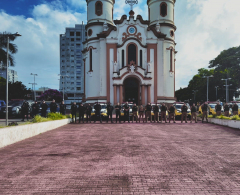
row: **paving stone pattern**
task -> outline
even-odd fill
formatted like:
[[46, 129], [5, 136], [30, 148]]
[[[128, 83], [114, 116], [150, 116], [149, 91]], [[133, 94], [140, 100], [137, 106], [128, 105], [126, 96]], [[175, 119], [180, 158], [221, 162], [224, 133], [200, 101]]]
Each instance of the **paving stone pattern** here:
[[116, 195], [124, 194], [128, 195], [171, 194], [183, 195], [206, 194], [220, 194], [224, 195], [233, 194], [240, 195], [240, 131], [215, 125], [198, 123], [194, 124], [185, 123], [169, 124], [138, 124], [134, 123], [114, 124], [70, 124], [48, 132], [0, 149], [0, 194], [26, 195], [31, 194], [37, 195], [50, 194], [56, 194], [107, 195], [111, 194]]

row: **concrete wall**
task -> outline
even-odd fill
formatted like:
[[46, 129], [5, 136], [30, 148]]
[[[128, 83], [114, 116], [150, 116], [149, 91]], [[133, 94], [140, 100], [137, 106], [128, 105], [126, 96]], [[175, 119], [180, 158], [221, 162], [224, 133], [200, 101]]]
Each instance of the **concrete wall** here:
[[226, 126], [234, 128], [240, 129], [240, 121], [232, 120], [217, 119], [213, 118], [208, 118], [208, 121], [215, 124]]
[[4, 147], [8, 145], [12, 144], [37, 135], [57, 128], [67, 124], [70, 123], [71, 119], [62, 119], [64, 120], [59, 120], [46, 122], [30, 124], [26, 125], [17, 126], [2, 128], [0, 130], [0, 148]]

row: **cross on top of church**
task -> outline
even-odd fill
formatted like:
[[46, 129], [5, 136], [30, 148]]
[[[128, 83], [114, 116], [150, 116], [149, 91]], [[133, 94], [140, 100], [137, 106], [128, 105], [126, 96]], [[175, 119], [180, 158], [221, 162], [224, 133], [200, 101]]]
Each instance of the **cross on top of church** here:
[[126, 0], [125, 3], [130, 5], [131, 6], [131, 10], [133, 10], [133, 6], [134, 4], [138, 4], [138, 0]]

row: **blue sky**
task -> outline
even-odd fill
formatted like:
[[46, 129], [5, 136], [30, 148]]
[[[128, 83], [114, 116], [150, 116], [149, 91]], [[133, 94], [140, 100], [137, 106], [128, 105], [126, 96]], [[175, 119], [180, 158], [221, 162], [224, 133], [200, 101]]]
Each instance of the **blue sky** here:
[[[86, 0], [0, 0], [0, 32], [6, 31], [14, 33], [18, 32], [23, 35], [14, 42], [18, 45], [19, 52], [15, 55], [16, 65], [13, 69], [18, 72], [19, 80], [23, 82], [28, 88], [32, 87], [28, 83], [34, 82], [31, 73], [37, 73], [39, 77], [36, 77], [37, 88], [43, 86], [58, 89], [59, 85], [58, 75], [60, 70], [59, 65], [59, 35], [65, 33], [65, 27], [73, 27], [77, 24], [86, 23]], [[240, 38], [239, 34], [240, 30], [240, 14], [239, 9], [240, 5], [240, 1], [236, 0], [177, 0], [175, 7], [175, 23], [177, 30], [175, 34], [177, 44], [176, 49], [178, 52], [176, 56], [176, 89], [187, 86], [189, 81], [193, 75], [197, 73], [197, 69], [208, 66], [208, 62], [213, 59], [223, 50], [240, 45]], [[114, 19], [118, 19], [124, 14], [128, 14], [130, 7], [125, 4], [125, 0], [117, 0], [114, 7]], [[146, 0], [139, 0], [137, 5], [134, 6], [135, 15], [141, 14], [147, 20], [147, 7]]]

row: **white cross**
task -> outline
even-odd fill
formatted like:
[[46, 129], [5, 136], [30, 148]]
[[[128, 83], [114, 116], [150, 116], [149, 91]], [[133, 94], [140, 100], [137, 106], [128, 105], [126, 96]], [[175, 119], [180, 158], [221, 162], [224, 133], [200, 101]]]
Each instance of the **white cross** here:
[[134, 4], [138, 4], [138, 0], [126, 0], [125, 3], [130, 5], [131, 6], [131, 10], [133, 10], [133, 6]]
[[130, 69], [133, 74], [135, 69], [135, 68], [133, 65], [131, 67], [130, 65]]

